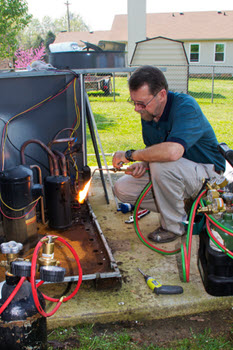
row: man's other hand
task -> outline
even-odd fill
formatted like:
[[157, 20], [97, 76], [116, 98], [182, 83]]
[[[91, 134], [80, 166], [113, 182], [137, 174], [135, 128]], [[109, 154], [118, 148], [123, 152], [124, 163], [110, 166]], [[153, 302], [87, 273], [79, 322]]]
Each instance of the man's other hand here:
[[134, 163], [128, 167], [126, 171], [125, 170], [125, 174], [127, 174], [131, 175], [136, 178], [139, 178], [144, 175], [147, 169], [147, 165], [143, 162], [137, 162], [139, 163]]

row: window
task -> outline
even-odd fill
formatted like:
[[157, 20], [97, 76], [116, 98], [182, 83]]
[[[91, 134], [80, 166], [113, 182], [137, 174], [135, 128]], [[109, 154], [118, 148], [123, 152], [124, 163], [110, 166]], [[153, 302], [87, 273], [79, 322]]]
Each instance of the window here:
[[215, 62], [224, 62], [225, 56], [225, 44], [217, 43], [219, 44], [215, 44], [215, 58], [214, 56]]
[[200, 49], [200, 45], [198, 44], [190, 44], [190, 62], [199, 62]]

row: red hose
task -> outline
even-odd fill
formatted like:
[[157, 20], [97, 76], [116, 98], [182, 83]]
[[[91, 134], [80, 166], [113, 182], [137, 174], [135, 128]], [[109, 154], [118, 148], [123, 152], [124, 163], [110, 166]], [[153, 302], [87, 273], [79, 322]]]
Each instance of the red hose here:
[[[78, 282], [73, 292], [67, 297], [66, 297], [59, 299], [52, 298], [42, 293], [42, 294], [45, 299], [53, 302], [57, 302], [56, 306], [54, 308], [50, 313], [46, 313], [43, 309], [38, 298], [37, 287], [44, 283], [41, 280], [36, 286], [35, 274], [36, 276], [36, 263], [38, 255], [39, 250], [43, 244], [44, 242], [39, 241], [36, 247], [35, 248], [32, 258], [31, 271], [31, 282], [32, 292], [35, 304], [37, 308], [37, 309], [42, 316], [47, 317], [51, 316], [56, 312], [63, 302], [70, 300], [71, 298], [75, 296], [79, 289], [82, 282], [82, 270], [78, 256], [76, 252], [72, 246], [66, 241], [62, 238], [61, 237], [57, 237], [56, 239], [61, 242], [68, 247], [68, 248], [72, 253], [76, 261], [78, 267], [79, 277]], [[51, 236], [54, 237], [56, 236]]]
[[210, 217], [206, 214], [205, 213], [206, 219], [207, 219], [212, 223], [218, 228], [222, 231], [232, 236], [233, 236], [233, 233], [223, 227], [219, 225], [210, 218], [212, 217]]
[[150, 190], [152, 188], [152, 184], [150, 182], [148, 185], [143, 192], [143, 193], [139, 198], [136, 203], [134, 211], [134, 225], [138, 236], [146, 246], [155, 251], [160, 253], [170, 255], [178, 253], [180, 250], [181, 249], [170, 250], [170, 251], [159, 248], [150, 243], [143, 235], [140, 229], [138, 221], [139, 221], [138, 216], [138, 212], [141, 204], [143, 200], [146, 195]]
[[[223, 245], [217, 240], [213, 234], [211, 229], [210, 226], [209, 221], [212, 221], [208, 219], [210, 218], [205, 214], [206, 216], [206, 225], [209, 236], [211, 236], [211, 237], [216, 244], [220, 246], [225, 253], [231, 257], [233, 257], [233, 252], [231, 251]], [[229, 231], [224, 231], [227, 232]]]
[[18, 283], [15, 288], [12, 292], [11, 294], [1, 307], [0, 310], [0, 316], [2, 313], [13, 299], [21, 287], [24, 282], [26, 278], [27, 277], [21, 277]]

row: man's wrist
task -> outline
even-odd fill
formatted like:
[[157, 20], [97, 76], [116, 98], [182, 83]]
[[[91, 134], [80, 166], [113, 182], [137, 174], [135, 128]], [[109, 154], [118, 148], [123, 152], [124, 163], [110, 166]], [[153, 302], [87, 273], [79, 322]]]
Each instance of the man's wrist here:
[[128, 161], [132, 162], [136, 161], [133, 159], [133, 152], [135, 152], [135, 150], [131, 149], [129, 151], [128, 149], [125, 153], [125, 157]]

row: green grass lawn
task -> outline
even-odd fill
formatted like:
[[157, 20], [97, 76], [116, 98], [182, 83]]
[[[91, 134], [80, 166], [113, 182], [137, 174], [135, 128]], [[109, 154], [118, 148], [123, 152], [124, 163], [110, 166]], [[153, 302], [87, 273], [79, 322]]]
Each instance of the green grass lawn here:
[[[127, 83], [127, 77], [116, 77], [115, 101], [113, 101], [113, 96], [109, 96], [105, 97], [102, 91], [88, 93], [92, 110], [94, 114], [97, 127], [102, 146], [105, 154], [110, 154], [118, 150], [137, 149], [144, 148], [141, 131], [141, 123], [139, 114], [135, 112], [133, 106], [127, 103], [129, 93]], [[212, 79], [196, 79], [193, 78], [189, 80], [189, 93], [197, 100], [203, 111], [213, 127], [219, 142], [226, 142], [230, 148], [233, 148], [233, 141], [231, 136], [231, 132], [233, 124], [233, 80], [215, 79], [214, 84], [213, 104], [211, 100]], [[94, 154], [92, 141], [87, 127], [87, 154]], [[88, 156], [88, 165], [96, 165], [95, 156]], [[111, 156], [106, 156], [108, 164], [111, 164]]]
[[159, 344], [161, 342], [151, 341], [145, 336], [137, 336], [129, 330], [124, 329], [122, 324], [122, 328], [114, 329], [110, 332], [107, 328], [100, 333], [96, 333], [94, 329], [94, 325], [80, 325], [82, 326], [71, 327], [66, 329], [60, 328], [53, 331], [48, 337], [49, 347], [48, 345], [48, 350], [62, 349], [83, 350], [166, 350], [217, 350], [221, 349], [226, 350], [232, 350], [233, 343], [232, 340], [232, 332], [226, 332], [226, 334], [218, 334], [217, 329], [204, 329], [203, 332], [197, 333], [190, 330], [190, 336], [187, 338], [163, 343], [163, 345]]

